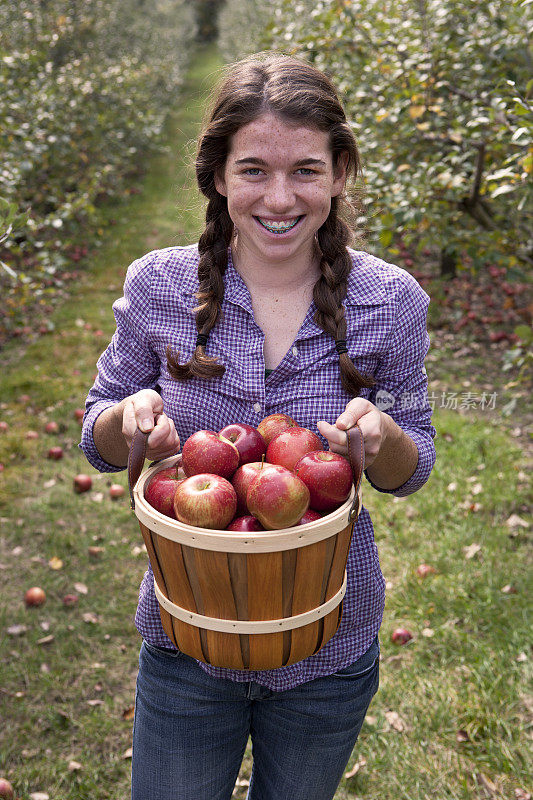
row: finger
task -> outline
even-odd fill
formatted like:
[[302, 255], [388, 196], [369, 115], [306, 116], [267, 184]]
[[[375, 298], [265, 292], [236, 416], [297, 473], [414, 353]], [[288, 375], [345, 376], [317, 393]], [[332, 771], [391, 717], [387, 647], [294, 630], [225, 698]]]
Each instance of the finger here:
[[342, 430], [346, 430], [351, 427], [353, 427], [364, 414], [372, 407], [370, 403], [363, 398], [355, 398], [349, 402], [344, 411], [336, 420], [336, 426]]
[[156, 418], [155, 427], [149, 436], [147, 444], [149, 448], [155, 449], [156, 448], [160, 449], [179, 448], [179, 439], [173, 421], [165, 414], [163, 413]]
[[128, 439], [131, 439], [135, 433], [137, 426], [133, 402], [130, 401], [126, 403], [123, 411], [122, 430], [123, 435]]
[[155, 427], [156, 415], [163, 411], [163, 404], [160, 396], [155, 393], [148, 395], [144, 393], [137, 398], [134, 397], [132, 401], [134, 409], [135, 419], [136, 425], [144, 432], [152, 431]]
[[319, 421], [317, 425], [319, 432], [326, 438], [333, 450], [333, 446], [340, 448], [346, 447], [346, 435], [344, 431], [335, 426], [325, 421]]

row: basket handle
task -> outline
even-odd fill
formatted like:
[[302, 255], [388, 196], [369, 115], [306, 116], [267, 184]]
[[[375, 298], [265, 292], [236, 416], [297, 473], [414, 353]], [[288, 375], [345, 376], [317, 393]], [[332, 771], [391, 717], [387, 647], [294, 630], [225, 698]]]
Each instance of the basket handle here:
[[147, 446], [147, 441], [151, 431], [147, 432], [143, 432], [140, 428], [137, 428], [132, 439], [129, 451], [128, 460], [128, 477], [131, 509], [135, 510], [135, 504], [133, 492], [134, 487], [141, 474], [144, 464]]
[[349, 518], [350, 522], [354, 520], [357, 514], [359, 489], [364, 469], [365, 457], [363, 435], [357, 423], [346, 430], [348, 457], [352, 471], [355, 490], [354, 498], [349, 513]]

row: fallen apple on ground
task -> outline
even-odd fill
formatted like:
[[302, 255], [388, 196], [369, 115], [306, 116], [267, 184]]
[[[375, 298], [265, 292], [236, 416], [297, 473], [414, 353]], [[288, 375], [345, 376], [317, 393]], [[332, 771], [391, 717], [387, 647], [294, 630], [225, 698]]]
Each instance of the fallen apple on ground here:
[[14, 790], [12, 784], [8, 780], [4, 778], [0, 778], [0, 797], [3, 800], [13, 800], [14, 796]]
[[277, 464], [285, 467], [290, 470], [293, 470], [297, 462], [306, 454], [313, 451], [324, 450], [322, 443], [318, 436], [308, 429], [301, 427], [291, 427], [282, 432], [272, 439], [267, 448], [266, 455], [266, 462], [273, 464]]
[[190, 477], [197, 474], [206, 473], [215, 474], [228, 479], [233, 475], [239, 464], [239, 452], [236, 446], [230, 441], [216, 432], [207, 430], [201, 430], [191, 435], [185, 442], [182, 449], [182, 465], [186, 475]]
[[437, 571], [433, 566], [423, 563], [418, 566], [416, 571], [418, 576], [424, 578], [431, 574], [435, 574]]
[[78, 601], [79, 600], [78, 595], [72, 594], [66, 594], [63, 598], [62, 600], [63, 604], [67, 607], [72, 607], [76, 605], [77, 605]]
[[59, 429], [58, 423], [54, 421], [50, 421], [46, 423], [45, 428], [45, 432], [51, 434], [53, 434], [58, 433]]
[[280, 529], [295, 526], [308, 509], [310, 496], [307, 486], [291, 471], [280, 465], [267, 465], [261, 470], [251, 483], [247, 493], [247, 504], [250, 512], [268, 530]]
[[185, 473], [182, 467], [178, 465], [174, 465], [158, 472], [153, 476], [145, 489], [145, 498], [157, 511], [170, 517], [175, 519], [174, 504], [174, 495], [177, 487], [186, 477]]
[[92, 486], [92, 479], [89, 475], [85, 474], [79, 474], [74, 477], [73, 485], [76, 493], [83, 493], [90, 490]]
[[219, 475], [211, 473], [201, 473], [187, 478], [179, 483], [176, 489], [174, 497], [174, 511], [177, 519], [189, 525], [211, 529], [225, 529], [234, 518], [237, 505], [237, 496], [231, 483], [225, 478]]
[[281, 413], [276, 413], [266, 417], [261, 421], [257, 427], [257, 429], [263, 438], [267, 446], [273, 438], [283, 431], [291, 427], [297, 427], [297, 424], [289, 415]]
[[239, 466], [252, 462], [260, 461], [266, 450], [266, 445], [262, 436], [256, 428], [244, 423], [234, 423], [223, 428], [219, 434], [233, 443], [239, 452]]
[[48, 458], [54, 460], [59, 460], [63, 458], [63, 449], [59, 446], [55, 446], [51, 448], [50, 448], [47, 455]]
[[410, 631], [405, 628], [400, 627], [394, 630], [391, 636], [392, 642], [396, 644], [403, 645], [410, 641], [413, 637]]
[[25, 592], [24, 600], [27, 607], [37, 607], [41, 606], [45, 603], [46, 599], [46, 595], [43, 589], [39, 587], [32, 587]]
[[310, 492], [310, 507], [315, 510], [322, 511], [331, 511], [347, 500], [350, 494], [353, 483], [353, 477], [350, 465], [346, 459], [339, 455], [329, 451], [320, 450], [309, 452], [297, 461], [294, 467], [294, 472], [306, 485]]
[[123, 486], [119, 484], [112, 484], [109, 489], [109, 494], [112, 499], [115, 500], [125, 495], [125, 490]]

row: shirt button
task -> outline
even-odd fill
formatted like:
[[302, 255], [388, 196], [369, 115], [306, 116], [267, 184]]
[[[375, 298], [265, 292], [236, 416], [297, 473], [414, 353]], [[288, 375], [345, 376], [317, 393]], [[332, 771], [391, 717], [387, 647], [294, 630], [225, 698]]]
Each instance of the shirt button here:
[[254, 404], [253, 409], [257, 412], [259, 413], [261, 411], [262, 407], [260, 403], [258, 402]]
[[299, 355], [298, 354], [298, 350], [296, 346], [295, 345], [292, 349], [292, 354], [295, 356]]

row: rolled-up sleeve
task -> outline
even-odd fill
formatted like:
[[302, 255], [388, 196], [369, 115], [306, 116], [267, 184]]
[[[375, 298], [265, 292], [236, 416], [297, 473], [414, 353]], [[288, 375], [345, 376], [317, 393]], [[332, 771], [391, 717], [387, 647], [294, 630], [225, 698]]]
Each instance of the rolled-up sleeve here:
[[414, 472], [405, 483], [394, 489], [384, 489], [375, 485], [365, 471], [366, 478], [376, 490], [399, 496], [406, 496], [418, 490], [427, 482], [436, 458], [434, 440], [437, 431], [431, 423], [432, 409], [428, 397], [428, 380], [424, 362], [430, 343], [427, 327], [427, 314], [430, 298], [414, 278], [408, 272], [402, 272], [402, 288], [398, 295], [398, 312], [388, 351], [381, 360], [374, 377], [376, 381], [369, 398], [379, 409], [389, 414], [402, 429], [416, 444], [418, 451], [418, 462]]
[[124, 468], [110, 465], [102, 459], [94, 443], [93, 430], [96, 419], [105, 409], [114, 405], [125, 397], [145, 388], [155, 388], [160, 374], [160, 361], [158, 355], [151, 346], [148, 324], [151, 300], [151, 281], [156, 253], [152, 252], [133, 262], [129, 267], [125, 279], [123, 296], [112, 305], [116, 323], [116, 330], [110, 343], [97, 362], [97, 376], [86, 400], [85, 413], [83, 421], [80, 447], [91, 465], [101, 472], [117, 472]]

